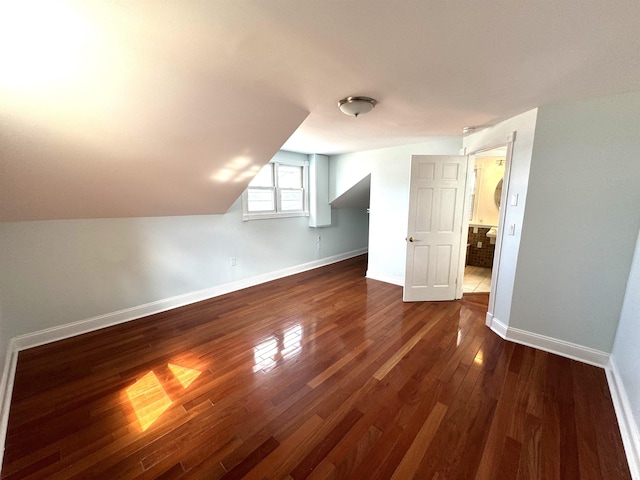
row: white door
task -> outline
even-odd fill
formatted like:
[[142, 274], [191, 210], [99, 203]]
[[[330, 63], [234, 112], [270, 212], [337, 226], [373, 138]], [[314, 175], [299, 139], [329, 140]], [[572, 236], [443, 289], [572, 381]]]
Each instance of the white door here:
[[412, 156], [405, 282], [403, 300], [411, 301], [453, 300], [456, 296], [456, 290], [460, 267], [465, 190], [468, 162], [468, 156]]

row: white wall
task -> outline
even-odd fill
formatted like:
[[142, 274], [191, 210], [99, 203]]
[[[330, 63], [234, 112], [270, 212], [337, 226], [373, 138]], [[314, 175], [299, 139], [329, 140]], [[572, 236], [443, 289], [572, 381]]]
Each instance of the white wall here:
[[[225, 215], [18, 222], [0, 222], [0, 396], [0, 436], [5, 432], [8, 412], [9, 372], [9, 340], [18, 336], [38, 332], [37, 341], [47, 341], [146, 314], [148, 304], [152, 311], [199, 299], [210, 290], [226, 291], [224, 285], [242, 284], [244, 280], [267, 277], [273, 272], [293, 270], [297, 267], [366, 248], [368, 233], [368, 217], [365, 209], [337, 209], [332, 211], [332, 226], [309, 229], [307, 216], [242, 222], [242, 206], [239, 198]], [[229, 262], [232, 256], [238, 261], [234, 268]], [[79, 330], [72, 322], [82, 322]], [[3, 447], [4, 438], [0, 438], [0, 452]], [[317, 235], [322, 238], [318, 249]]]
[[409, 194], [411, 155], [456, 155], [460, 153], [461, 141], [460, 137], [449, 137], [418, 144], [339, 155], [330, 157], [330, 202], [342, 194], [366, 176], [371, 174], [371, 189], [369, 227], [368, 268], [367, 276], [403, 286], [406, 257], [406, 242]]
[[629, 458], [635, 460], [636, 475], [640, 475], [640, 373], [640, 356], [639, 352], [640, 342], [640, 233], [636, 243], [635, 252], [628, 280], [620, 319], [611, 356], [611, 364], [616, 376], [621, 395], [623, 397], [621, 406], [625, 408], [623, 417], [627, 422], [627, 433], [629, 437], [625, 446], [628, 450], [635, 451], [635, 456], [628, 454]]
[[513, 292], [510, 326], [603, 352], [611, 352], [640, 222], [640, 99], [640, 92], [597, 99], [573, 104], [541, 107], [538, 114], [521, 243]]
[[509, 174], [510, 178], [508, 194], [518, 194], [519, 201], [517, 206], [505, 205], [505, 225], [515, 224], [516, 228], [513, 236], [504, 235], [502, 231], [498, 232], [502, 237], [502, 246], [500, 260], [500, 269], [498, 273], [497, 286], [492, 293], [495, 304], [494, 312], [489, 312], [498, 320], [505, 325], [510, 325], [511, 301], [518, 257], [525, 206], [528, 202], [527, 193], [537, 114], [537, 108], [502, 122], [496, 125], [465, 137], [463, 143], [468, 153], [505, 144], [508, 136], [511, 132], [516, 132], [516, 138], [513, 147], [512, 161]]
[[[261, 220], [241, 222], [241, 205], [238, 200], [225, 215], [0, 223], [0, 304], [2, 311], [2, 332], [8, 338], [231, 282], [366, 247], [367, 219], [365, 210], [349, 209], [334, 210], [333, 226], [320, 229], [309, 228], [307, 217]], [[316, 251], [316, 237], [322, 235], [321, 252]], [[230, 266], [230, 257], [237, 257], [237, 267]]]

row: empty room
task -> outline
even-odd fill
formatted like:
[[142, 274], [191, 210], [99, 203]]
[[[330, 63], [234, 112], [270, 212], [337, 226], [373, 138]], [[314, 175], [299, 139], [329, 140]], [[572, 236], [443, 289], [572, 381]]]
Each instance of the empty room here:
[[7, 0], [0, 5], [0, 443], [2, 479], [465, 479], [640, 479], [640, 61], [640, 10], [634, 2], [364, 1], [259, 1]]

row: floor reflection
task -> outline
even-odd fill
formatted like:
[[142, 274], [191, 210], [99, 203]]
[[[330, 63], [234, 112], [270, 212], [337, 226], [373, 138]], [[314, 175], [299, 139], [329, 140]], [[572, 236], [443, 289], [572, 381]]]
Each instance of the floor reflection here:
[[275, 367], [278, 363], [295, 356], [300, 353], [303, 333], [303, 328], [300, 324], [296, 324], [280, 333], [276, 333], [254, 347], [254, 354], [255, 364], [253, 368], [254, 373], [260, 370], [268, 371]]
[[172, 402], [163, 388], [154, 372], [150, 371], [141, 378], [126, 390], [127, 395], [135, 412], [142, 430], [145, 431], [171, 406]]
[[[125, 390], [128, 398], [136, 415], [142, 431], [146, 431], [173, 403], [171, 399], [168, 395], [154, 371], [150, 371]], [[180, 365], [170, 363], [166, 365], [176, 379], [184, 389], [188, 388], [198, 377], [201, 373], [201, 371], [180, 366]]]
[[201, 374], [201, 371], [169, 363], [168, 367], [178, 381], [182, 386], [185, 389], [190, 386], [193, 381]]
[[483, 351], [481, 348], [476, 355], [474, 359], [474, 363], [481, 366], [483, 363]]

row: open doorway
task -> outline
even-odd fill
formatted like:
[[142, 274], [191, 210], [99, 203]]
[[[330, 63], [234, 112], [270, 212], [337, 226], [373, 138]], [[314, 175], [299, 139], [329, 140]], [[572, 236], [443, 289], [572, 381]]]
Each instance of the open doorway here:
[[489, 293], [491, 289], [493, 269], [500, 223], [500, 212], [502, 207], [502, 188], [504, 180], [507, 160], [507, 144], [472, 153], [473, 169], [470, 173], [470, 184], [468, 201], [470, 206], [468, 210], [468, 236], [463, 281], [463, 294], [476, 293]]

